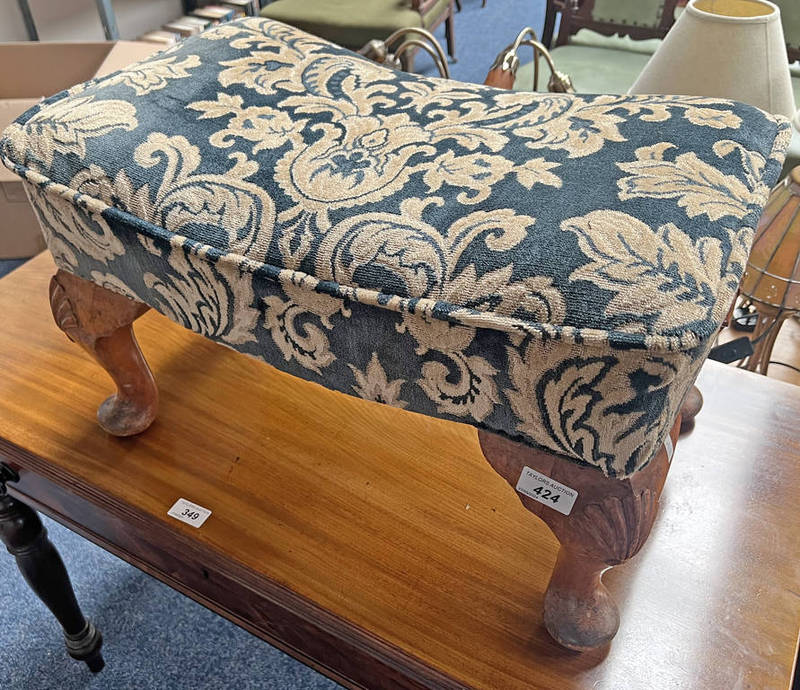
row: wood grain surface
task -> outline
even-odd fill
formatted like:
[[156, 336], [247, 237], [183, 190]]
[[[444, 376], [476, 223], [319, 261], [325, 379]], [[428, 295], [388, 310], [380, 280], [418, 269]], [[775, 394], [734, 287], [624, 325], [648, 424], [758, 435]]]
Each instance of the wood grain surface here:
[[[88, 505], [104, 510], [122, 542], [127, 528], [149, 536], [150, 545], [138, 552], [135, 538], [115, 550], [167, 582], [349, 684], [377, 687], [583, 688], [788, 688], [800, 624], [800, 477], [800, 389], [711, 362], [699, 381], [706, 402], [694, 430], [678, 443], [652, 535], [638, 556], [604, 577], [623, 614], [620, 630], [610, 647], [581, 655], [562, 649], [548, 637], [541, 620], [542, 599], [559, 545], [541, 521], [524, 509], [509, 486], [483, 461], [475, 429], [361, 401], [297, 380], [186, 331], [151, 311], [136, 322], [136, 334], [162, 391], [159, 416], [147, 433], [128, 439], [113, 438], [97, 427], [95, 408], [114, 388], [104, 371], [55, 327], [49, 312], [47, 286], [54, 267], [44, 254], [0, 281], [0, 454], [21, 470], [20, 489], [42, 507], [115, 551], [113, 540], [79, 518]], [[308, 623], [307, 645], [291, 627], [272, 626], [269, 610], [238, 613], [214, 600], [238, 588], [283, 596]], [[392, 680], [354, 678], [332, 651], [335, 636], [399, 674]], [[214, 511], [200, 530], [176, 521], [165, 513], [180, 496]], [[192, 563], [174, 564], [180, 549], [193, 556]]]

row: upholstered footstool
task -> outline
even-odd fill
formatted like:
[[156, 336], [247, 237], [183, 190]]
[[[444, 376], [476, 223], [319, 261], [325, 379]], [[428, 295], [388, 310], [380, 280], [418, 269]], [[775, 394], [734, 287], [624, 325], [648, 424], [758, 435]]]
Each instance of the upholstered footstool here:
[[608, 643], [620, 624], [617, 609], [601, 582], [602, 571], [635, 555], [649, 534], [677, 435], [681, 407], [737, 289], [760, 211], [779, 172], [789, 136], [788, 124], [745, 105], [702, 98], [523, 94], [393, 72], [293, 28], [269, 20], [249, 19], [212, 29], [142, 63], [51, 97], [29, 111], [3, 133], [2, 162], [23, 177], [58, 269], [51, 285], [50, 299], [58, 325], [102, 364], [118, 388], [99, 408], [100, 425], [120, 437], [143, 432], [157, 415], [157, 386], [133, 335], [131, 323], [150, 307], [202, 335], [298, 376], [344, 393], [477, 427], [486, 460], [515, 488], [523, 504], [551, 527], [562, 545], [545, 598], [544, 622], [556, 641], [577, 650]]

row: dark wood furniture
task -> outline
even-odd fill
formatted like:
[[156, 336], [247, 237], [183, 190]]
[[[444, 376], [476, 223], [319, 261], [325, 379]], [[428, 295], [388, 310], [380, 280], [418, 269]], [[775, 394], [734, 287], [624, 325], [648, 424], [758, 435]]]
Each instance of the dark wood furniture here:
[[[445, 23], [445, 35], [447, 46], [447, 52], [453, 62], [456, 62], [455, 25], [454, 26], [455, 13], [455, 5], [453, 0], [448, 5], [447, 11], [437, 17], [433, 17], [433, 22], [425, 22], [426, 16], [431, 15], [436, 9], [438, 4], [438, 0], [411, 0], [412, 7], [419, 12], [423, 20], [423, 24], [429, 31], [433, 32], [441, 23]], [[407, 67], [408, 71], [413, 71], [413, 63], [409, 62]]]
[[[636, 40], [651, 38], [663, 38], [674, 22], [676, 7], [684, 7], [688, 0], [642, 0], [643, 2], [663, 4], [660, 24], [650, 27], [627, 24], [596, 21], [593, 17], [595, 0], [547, 0], [542, 40], [545, 46], [551, 47], [555, 30], [556, 20], [560, 17], [559, 31], [556, 45], [564, 45], [569, 42], [569, 38], [582, 28], [588, 28], [605, 35], [629, 36]], [[795, 0], [776, 0], [781, 12], [786, 38], [789, 63], [800, 61], [800, 11]]]
[[[20, 478], [7, 484], [13, 497], [50, 515], [109, 550], [350, 687], [515, 688], [630, 687], [637, 683], [651, 687], [787, 687], [791, 673], [800, 621], [798, 534], [800, 390], [710, 362], [700, 382], [707, 400], [695, 430], [679, 443], [653, 532], [637, 560], [606, 573], [605, 585], [626, 610], [614, 644], [578, 655], [553, 643], [539, 613], [560, 546], [549, 530], [517, 501], [514, 492], [485, 464], [475, 429], [359, 401], [297, 380], [183, 330], [150, 311], [137, 321], [137, 334], [161, 387], [160, 414], [146, 434], [119, 439], [100, 430], [92, 414], [108, 385], [93, 362], [50, 323], [45, 287], [54, 266], [42, 255], [0, 282], [0, 305], [5, 321], [0, 343], [0, 457]], [[180, 496], [211, 509], [212, 516], [198, 530], [166, 515]], [[509, 455], [501, 446], [494, 455], [498, 468]]]
[[15, 470], [3, 463], [0, 467], [0, 539], [14, 558], [23, 577], [33, 591], [51, 611], [62, 627], [68, 653], [75, 659], [86, 662], [92, 672], [99, 672], [104, 666], [101, 650], [103, 637], [93, 624], [85, 619], [79, 607], [66, 570], [60, 555], [50, 541], [39, 517], [31, 507], [9, 495], [7, 491], [7, 482], [19, 482], [19, 476]]
[[633, 24], [618, 22], [599, 21], [593, 16], [595, 0], [547, 0], [546, 12], [542, 40], [545, 46], [551, 47], [555, 30], [556, 18], [560, 16], [559, 30], [556, 40], [556, 46], [567, 45], [569, 38], [583, 28], [587, 28], [607, 36], [617, 35], [630, 37], [635, 40], [664, 37], [674, 22], [674, 13], [679, 0], [641, 0], [650, 4], [662, 5], [660, 22], [653, 26], [638, 26]]

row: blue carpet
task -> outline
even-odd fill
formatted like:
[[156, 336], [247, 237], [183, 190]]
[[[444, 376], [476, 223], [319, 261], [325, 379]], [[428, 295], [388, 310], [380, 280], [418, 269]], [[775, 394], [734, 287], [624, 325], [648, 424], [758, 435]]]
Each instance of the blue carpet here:
[[65, 563], [84, 614], [93, 620], [103, 634], [106, 669], [94, 676], [84, 665], [67, 657], [60, 628], [48, 610], [25, 585], [11, 556], [0, 552], [0, 687], [17, 690], [43, 690], [57, 687], [61, 690], [162, 689], [168, 690], [277, 689], [319, 690], [340, 687], [316, 672], [58, 524], [46, 519], [45, 524]]
[[[456, 14], [455, 22], [456, 62], [449, 65], [452, 79], [477, 83], [483, 82], [494, 59], [503, 48], [512, 42], [520, 30], [526, 26], [533, 27], [541, 38], [544, 21], [546, 0], [487, 0], [486, 8], [481, 8], [481, 0], [462, 0], [462, 11]], [[432, 61], [424, 51], [419, 51], [415, 57], [415, 71], [427, 75], [437, 74]], [[434, 32], [446, 53], [444, 25], [440, 25]], [[532, 60], [531, 49], [522, 55], [522, 63]]]
[[[12, 558], [0, 552], [0, 684], [4, 690], [76, 689], [107, 690], [119, 688], [216, 690], [226, 688], [249, 689], [302, 689], [334, 688], [339, 686], [274, 648], [50, 520], [46, 525], [66, 564], [84, 613], [95, 621], [105, 638], [106, 669], [96, 676], [66, 656], [60, 630], [52, 616], [24, 584]], [[463, 11], [456, 16], [456, 48], [458, 61], [450, 66], [453, 79], [481, 83], [497, 53], [527, 24], [541, 32], [545, 0], [488, 0], [486, 8], [480, 8], [481, 0], [463, 0]], [[419, 54], [416, 66], [418, 72], [434, 74], [433, 64], [425, 54]], [[19, 261], [0, 261], [0, 277], [23, 262]], [[435, 32], [444, 46], [444, 27]]]
[[1, 278], [16, 268], [24, 263], [28, 259], [0, 259], [0, 278]]

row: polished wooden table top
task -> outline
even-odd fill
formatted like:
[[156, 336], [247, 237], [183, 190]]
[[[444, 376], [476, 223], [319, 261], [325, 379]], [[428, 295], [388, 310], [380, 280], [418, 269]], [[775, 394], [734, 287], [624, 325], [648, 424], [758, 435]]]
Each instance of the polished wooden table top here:
[[[678, 443], [654, 530], [640, 555], [605, 576], [622, 613], [621, 629], [609, 649], [581, 654], [565, 651], [550, 640], [541, 622], [542, 600], [558, 543], [483, 460], [474, 429], [356, 400], [289, 377], [186, 331], [151, 312], [137, 322], [136, 331], [161, 388], [161, 414], [151, 429], [138, 438], [118, 439], [103, 433], [93, 419], [97, 405], [113, 389], [104, 372], [53, 325], [46, 294], [52, 260], [43, 255], [0, 281], [0, 453], [26, 472], [36, 473], [132, 521], [150, 519], [181, 539], [215, 552], [237, 577], [286, 589], [364, 639], [377, 651], [427, 668], [458, 685], [487, 688], [787, 688], [790, 682], [800, 621], [800, 389], [710, 362], [698, 381], [707, 401], [694, 430]], [[167, 517], [167, 511], [182, 496], [214, 511], [199, 530]]]

